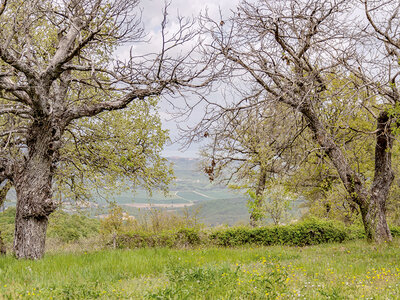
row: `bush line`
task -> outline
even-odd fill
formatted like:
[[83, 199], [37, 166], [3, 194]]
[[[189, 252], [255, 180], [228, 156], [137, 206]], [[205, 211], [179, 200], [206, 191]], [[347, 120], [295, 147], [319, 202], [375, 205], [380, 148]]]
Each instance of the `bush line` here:
[[[337, 222], [314, 219], [310, 219], [294, 224], [253, 228], [243, 226], [212, 229], [184, 228], [177, 230], [170, 230], [157, 233], [149, 232], [126, 232], [118, 233], [116, 237], [117, 247], [122, 248], [159, 247], [186, 247], [202, 245], [211, 245], [229, 247], [248, 245], [260, 245], [264, 246], [277, 245], [299, 246], [300, 247], [325, 243], [339, 243], [350, 240], [366, 238], [362, 228], [357, 226], [347, 227]], [[394, 237], [400, 236], [400, 227], [394, 227], [390, 229]]]

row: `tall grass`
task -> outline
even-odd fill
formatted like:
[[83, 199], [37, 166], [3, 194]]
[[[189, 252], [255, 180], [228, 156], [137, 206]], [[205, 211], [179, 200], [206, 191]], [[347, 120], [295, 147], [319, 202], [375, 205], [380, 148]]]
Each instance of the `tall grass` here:
[[95, 299], [272, 299], [400, 299], [400, 239], [395, 239], [394, 243], [378, 246], [370, 245], [363, 241], [354, 241], [341, 244], [326, 244], [301, 248], [284, 246], [224, 248], [202, 248], [186, 250], [159, 248], [149, 248], [133, 250], [112, 250], [73, 254], [58, 254], [46, 255], [42, 261], [19, 261], [9, 256], [0, 258], [0, 299]]

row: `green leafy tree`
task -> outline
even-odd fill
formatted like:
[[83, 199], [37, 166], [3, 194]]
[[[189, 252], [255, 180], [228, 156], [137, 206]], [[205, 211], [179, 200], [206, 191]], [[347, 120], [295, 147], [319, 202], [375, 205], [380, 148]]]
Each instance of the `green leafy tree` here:
[[274, 185], [265, 189], [261, 195], [257, 195], [252, 189], [247, 192], [250, 198], [248, 205], [250, 207], [254, 214], [257, 214], [257, 219], [258, 223], [264, 219], [270, 218], [274, 225], [278, 225], [289, 220], [290, 215], [289, 212], [292, 207], [293, 200], [295, 196], [290, 192], [282, 185], [278, 183], [274, 183]]
[[62, 201], [90, 200], [94, 190], [101, 189], [102, 194], [112, 193], [139, 186], [144, 187], [150, 194], [154, 187], [167, 192], [168, 185], [173, 177], [173, 169], [166, 159], [161, 157], [161, 152], [168, 139], [168, 132], [162, 129], [161, 121], [157, 112], [157, 102], [154, 98], [142, 103], [131, 103], [124, 111], [106, 112], [101, 114], [92, 119], [82, 119], [65, 133], [65, 145], [60, 151], [59, 166], [55, 173], [56, 188], [55, 199]]
[[120, 206], [116, 205], [112, 205], [109, 210], [108, 214], [105, 218], [101, 220], [100, 225], [100, 232], [103, 236], [107, 238], [111, 235], [113, 245], [113, 249], [117, 247], [117, 235], [123, 232], [128, 230], [133, 227], [133, 220], [124, 212]]
[[[137, 53], [132, 49], [125, 58], [118, 57], [116, 51], [118, 47], [129, 47], [145, 38], [137, 0], [69, 0], [65, 1], [1, 0], [0, 5], [0, 117], [0, 182], [10, 180], [15, 188], [17, 196], [14, 248], [15, 257], [37, 259], [43, 257], [48, 217], [58, 207], [52, 192], [57, 179], [62, 189], [73, 181], [71, 188], [80, 194], [84, 194], [82, 172], [92, 172], [90, 179], [98, 184], [117, 183], [118, 172], [125, 168], [127, 173], [131, 172], [132, 184], [143, 184], [148, 187], [164, 186], [168, 179], [161, 178], [167, 173], [164, 160], [158, 159], [159, 146], [166, 140], [163, 132], [160, 141], [156, 142], [157, 126], [147, 112], [153, 110], [155, 98], [167, 93], [172, 94], [183, 86], [202, 86], [199, 80], [194, 84], [192, 80], [199, 77], [205, 69], [193, 63], [190, 48], [187, 53], [178, 49], [193, 39], [194, 34], [191, 29], [192, 21], [180, 18], [176, 33], [167, 34], [167, 13], [165, 8], [161, 25], [162, 44], [158, 53]], [[128, 134], [120, 145], [116, 141], [118, 127]], [[127, 118], [141, 118], [141, 114], [146, 115], [146, 119], [123, 121]], [[108, 121], [122, 126], [107, 128]], [[139, 130], [140, 122], [151, 122], [142, 128], [143, 132]], [[133, 140], [127, 140], [133, 135], [127, 131], [135, 126]], [[101, 178], [97, 176], [104, 167], [108, 169]], [[92, 140], [87, 145], [79, 138]], [[73, 175], [72, 166], [79, 170]], [[135, 149], [128, 149], [132, 144], [136, 145]], [[62, 174], [64, 166], [69, 171]], [[126, 109], [126, 113], [114, 113]], [[110, 161], [101, 155], [110, 156]], [[150, 134], [149, 142], [146, 134]]]

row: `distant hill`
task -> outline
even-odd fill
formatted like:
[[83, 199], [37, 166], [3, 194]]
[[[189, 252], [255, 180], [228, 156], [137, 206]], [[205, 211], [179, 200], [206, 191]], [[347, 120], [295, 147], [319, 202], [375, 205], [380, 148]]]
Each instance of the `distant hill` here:
[[203, 223], [210, 225], [227, 224], [232, 225], [241, 222], [248, 222], [249, 216], [245, 197], [228, 189], [227, 187], [216, 184], [210, 182], [207, 176], [199, 170], [199, 160], [191, 158], [169, 157], [169, 161], [173, 163], [176, 179], [170, 188], [170, 195], [166, 197], [160, 193], [156, 192], [150, 197], [144, 190], [139, 190], [135, 193], [126, 193], [114, 197], [115, 201], [121, 204], [130, 214], [135, 215], [149, 207], [162, 208], [169, 210], [179, 211], [185, 208], [192, 212], [198, 210], [200, 219]]
[[[184, 209], [188, 209], [192, 211], [199, 209], [199, 216], [201, 221], [208, 225], [228, 224], [232, 225], [241, 222], [248, 222], [249, 216], [246, 204], [246, 200], [243, 195], [236, 193], [221, 185], [210, 183], [207, 176], [199, 170], [199, 160], [192, 158], [169, 157], [168, 160], [173, 163], [176, 178], [170, 188], [170, 192], [167, 197], [160, 192], [154, 191], [151, 197], [144, 189], [139, 189], [134, 192], [124, 192], [107, 199], [94, 195], [93, 204], [86, 208], [92, 216], [100, 215], [104, 214], [110, 201], [114, 201], [120, 205], [129, 213], [136, 216], [152, 207], [169, 210], [180, 211]], [[7, 196], [8, 201], [5, 207], [15, 206], [15, 191], [11, 191]]]
[[[213, 226], [221, 224], [232, 225], [249, 222], [249, 216], [248, 209], [246, 205], [246, 197], [242, 194], [233, 191], [224, 186], [216, 184], [210, 182], [205, 174], [199, 170], [199, 160], [191, 158], [169, 157], [169, 161], [173, 163], [176, 178], [170, 188], [170, 192], [168, 196], [158, 191], [154, 191], [151, 197], [144, 189], [139, 189], [134, 192], [124, 192], [107, 199], [98, 196], [94, 198], [91, 204], [82, 209], [92, 216], [106, 215], [110, 201], [114, 201], [120, 205], [131, 215], [137, 217], [153, 208], [170, 211], [181, 212], [187, 210], [192, 213], [197, 212], [200, 222]], [[293, 203], [291, 214], [296, 220], [307, 210], [301, 207], [305, 199], [299, 199]], [[16, 195], [14, 190], [11, 190], [7, 196], [8, 201], [5, 205], [5, 207], [15, 206]], [[70, 211], [67, 205], [65, 210]]]
[[249, 223], [249, 215], [248, 210], [245, 199], [241, 198], [233, 198], [229, 199], [222, 199], [212, 200], [205, 202], [197, 204], [189, 209], [193, 212], [199, 209], [199, 217], [201, 221], [205, 224], [210, 226], [214, 226], [222, 224], [230, 225], [247, 224]]

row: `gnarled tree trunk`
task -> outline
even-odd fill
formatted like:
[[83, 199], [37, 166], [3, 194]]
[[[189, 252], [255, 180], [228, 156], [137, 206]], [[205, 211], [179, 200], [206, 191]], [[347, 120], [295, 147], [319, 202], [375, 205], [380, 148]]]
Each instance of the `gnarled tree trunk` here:
[[377, 198], [373, 197], [370, 198], [369, 204], [366, 208], [362, 207], [361, 210], [361, 214], [366, 235], [368, 240], [380, 243], [387, 241], [392, 241], [392, 236], [386, 220], [386, 208], [385, 206], [386, 198], [381, 196], [381, 197], [378, 196]]
[[56, 209], [52, 197], [52, 178], [53, 174], [52, 159], [53, 152], [52, 145], [54, 131], [48, 122], [35, 124], [31, 129], [30, 138], [28, 142], [29, 151], [29, 155], [25, 164], [14, 178], [14, 184], [17, 195], [17, 202], [15, 226], [14, 247], [14, 251], [17, 258], [39, 259], [43, 257], [45, 248], [45, 242], [48, 220], [48, 216]]
[[364, 205], [360, 205], [360, 208], [365, 230], [368, 240], [378, 242], [391, 241], [392, 237], [386, 219], [386, 203], [394, 176], [391, 165], [391, 151], [393, 144], [393, 138], [390, 126], [390, 117], [387, 112], [381, 112], [377, 121], [377, 127], [375, 153], [375, 174], [368, 201], [366, 201]]

